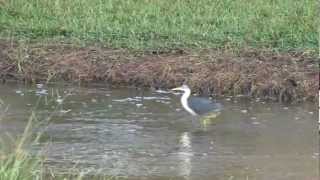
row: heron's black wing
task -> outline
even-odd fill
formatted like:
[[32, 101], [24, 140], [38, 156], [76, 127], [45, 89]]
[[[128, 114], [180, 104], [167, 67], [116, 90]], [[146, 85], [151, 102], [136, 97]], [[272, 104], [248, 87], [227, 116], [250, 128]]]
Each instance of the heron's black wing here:
[[197, 114], [202, 115], [200, 114], [205, 114], [209, 112], [220, 111], [222, 109], [222, 105], [219, 103], [214, 102], [206, 98], [198, 97], [191, 97], [189, 98], [188, 99], [188, 104], [193, 111], [195, 111]]

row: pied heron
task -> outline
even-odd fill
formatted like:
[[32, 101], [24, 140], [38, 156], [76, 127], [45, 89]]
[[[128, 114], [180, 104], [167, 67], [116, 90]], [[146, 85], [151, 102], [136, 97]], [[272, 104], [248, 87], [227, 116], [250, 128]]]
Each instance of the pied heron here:
[[191, 114], [195, 116], [200, 115], [202, 115], [214, 113], [219, 113], [222, 109], [222, 104], [214, 102], [206, 98], [200, 97], [195, 97], [191, 96], [191, 90], [187, 85], [183, 85], [180, 87], [178, 87], [171, 90], [176, 91], [182, 91], [184, 92], [181, 98], [181, 103], [184, 109]]

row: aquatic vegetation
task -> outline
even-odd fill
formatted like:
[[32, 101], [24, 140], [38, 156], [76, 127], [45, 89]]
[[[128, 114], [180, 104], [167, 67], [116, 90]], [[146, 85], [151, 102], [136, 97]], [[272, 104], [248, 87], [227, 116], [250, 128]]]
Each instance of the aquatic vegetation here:
[[[31, 156], [25, 151], [24, 152], [24, 147], [29, 144], [32, 143], [31, 134], [32, 125], [35, 117], [33, 113], [29, 119], [24, 131], [21, 136], [16, 139], [14, 138], [6, 137], [5, 140], [1, 136], [0, 147], [0, 180], [21, 180], [23, 179], [28, 180], [41, 179], [41, 162], [40, 158], [36, 158]], [[0, 122], [1, 124], [1, 119]]]

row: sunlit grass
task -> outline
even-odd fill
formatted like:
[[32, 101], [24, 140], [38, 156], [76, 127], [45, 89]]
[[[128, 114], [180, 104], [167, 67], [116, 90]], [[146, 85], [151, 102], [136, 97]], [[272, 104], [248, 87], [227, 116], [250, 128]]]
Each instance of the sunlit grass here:
[[100, 42], [113, 47], [122, 47], [138, 49], [186, 47], [241, 47], [245, 46], [260, 47], [267, 47], [283, 49], [302, 48], [316, 48], [318, 44], [317, 31], [318, 16], [317, 11], [317, 1], [311, 0], [272, 0], [268, 1], [262, 0], [201, 0], [197, 1], [183, 0], [141, 0], [129, 1], [111, 0], [107, 1], [99, 0], [8, 0], [4, 0], [0, 7], [0, 36], [33, 39], [54, 38], [66, 40], [79, 40], [83, 42]]

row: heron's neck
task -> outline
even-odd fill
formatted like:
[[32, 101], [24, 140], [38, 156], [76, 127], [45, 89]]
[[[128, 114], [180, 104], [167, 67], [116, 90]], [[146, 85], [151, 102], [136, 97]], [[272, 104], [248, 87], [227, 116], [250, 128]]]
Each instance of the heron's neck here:
[[191, 90], [185, 90], [183, 96], [182, 94], [181, 100], [185, 100], [187, 103], [187, 101], [191, 94]]
[[188, 103], [188, 98], [189, 98], [191, 94], [191, 90], [186, 90], [183, 95], [182, 94], [181, 101], [182, 105], [186, 110], [187, 111], [193, 115], [197, 115], [198, 114], [194, 112], [190, 107]]

